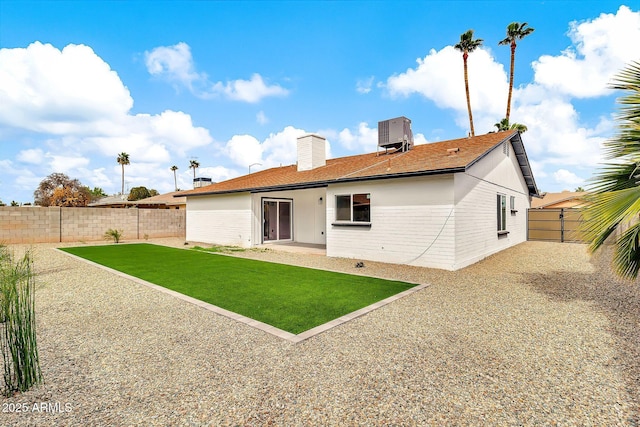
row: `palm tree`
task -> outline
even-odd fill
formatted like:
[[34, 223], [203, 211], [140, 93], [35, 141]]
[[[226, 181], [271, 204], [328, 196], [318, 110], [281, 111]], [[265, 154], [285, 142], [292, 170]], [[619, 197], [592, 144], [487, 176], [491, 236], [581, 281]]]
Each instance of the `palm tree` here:
[[195, 183], [196, 175], [196, 170], [200, 165], [198, 161], [196, 160], [190, 160], [190, 164], [189, 168], [191, 168], [193, 169], [194, 177], [194, 181]]
[[125, 174], [124, 173], [124, 169], [125, 165], [130, 165], [129, 154], [123, 152], [119, 154], [118, 153], [117, 162], [117, 163], [121, 165], [122, 167], [122, 187], [121, 194], [124, 195], [124, 178]]
[[589, 248], [592, 253], [598, 250], [613, 233], [615, 237], [613, 263], [614, 268], [621, 277], [629, 279], [637, 279], [640, 268], [640, 61], [627, 65], [614, 79], [611, 88], [627, 91], [625, 95], [618, 99], [620, 106], [619, 113], [616, 118], [618, 131], [614, 137], [604, 143], [605, 157], [608, 161], [591, 180], [592, 184], [590, 190], [594, 193], [587, 199], [592, 203], [584, 210], [586, 236], [590, 242]]
[[497, 127], [498, 131], [517, 130], [521, 133], [523, 133], [527, 131], [528, 130], [527, 126], [523, 124], [517, 123], [510, 124], [508, 118], [504, 118], [499, 122], [493, 125]]
[[523, 22], [522, 24], [515, 22], [509, 24], [506, 31], [507, 33], [507, 37], [499, 42], [499, 45], [510, 45], [511, 50], [510, 69], [510, 75], [508, 96], [506, 112], [506, 119], [509, 120], [510, 116], [510, 112], [514, 79], [515, 53], [517, 45], [516, 41], [522, 39], [533, 32], [534, 28], [526, 28], [528, 24]]
[[466, 93], [467, 106], [470, 124], [471, 137], [475, 135], [470, 100], [468, 78], [468, 71], [467, 60], [469, 53], [473, 52], [478, 47], [482, 45], [483, 39], [473, 39], [473, 30], [471, 29], [460, 36], [460, 42], [454, 46], [455, 49], [463, 52], [464, 74], [465, 89]]
[[176, 172], [178, 169], [179, 168], [175, 165], [174, 165], [172, 166], [171, 166], [170, 170], [173, 171], [174, 177], [174, 185], [175, 191], [178, 191], [177, 182]]

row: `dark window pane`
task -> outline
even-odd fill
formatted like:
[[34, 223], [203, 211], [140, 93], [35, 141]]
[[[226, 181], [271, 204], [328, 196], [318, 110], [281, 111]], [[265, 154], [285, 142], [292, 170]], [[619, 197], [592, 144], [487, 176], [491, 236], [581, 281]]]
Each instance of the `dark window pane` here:
[[355, 194], [353, 197], [353, 221], [364, 222], [370, 222], [370, 194]]
[[336, 220], [341, 221], [351, 221], [351, 196], [347, 195], [337, 195], [336, 198]]

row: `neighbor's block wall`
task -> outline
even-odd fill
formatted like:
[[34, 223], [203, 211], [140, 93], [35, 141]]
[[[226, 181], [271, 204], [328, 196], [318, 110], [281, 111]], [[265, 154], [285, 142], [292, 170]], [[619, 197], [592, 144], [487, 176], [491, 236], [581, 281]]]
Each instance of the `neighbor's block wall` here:
[[115, 229], [122, 230], [123, 240], [130, 239], [138, 239], [138, 226], [137, 221], [138, 209], [107, 209], [85, 208], [62, 208], [61, 213], [62, 220], [61, 241], [66, 242], [92, 240], [97, 240], [101, 239], [107, 229]]
[[54, 242], [60, 242], [60, 208], [24, 207], [14, 207], [4, 206], [0, 208], [0, 244], [23, 243]]
[[110, 228], [123, 230], [123, 240], [134, 239], [164, 237], [185, 237], [186, 214], [184, 210], [90, 208], [30, 207], [0, 207], [0, 242], [5, 244], [55, 242], [86, 241], [102, 240], [106, 230]]
[[186, 211], [181, 209], [180, 210], [160, 209], [138, 209], [139, 215], [139, 238], [145, 238], [145, 235], [150, 238], [167, 237], [186, 237]]

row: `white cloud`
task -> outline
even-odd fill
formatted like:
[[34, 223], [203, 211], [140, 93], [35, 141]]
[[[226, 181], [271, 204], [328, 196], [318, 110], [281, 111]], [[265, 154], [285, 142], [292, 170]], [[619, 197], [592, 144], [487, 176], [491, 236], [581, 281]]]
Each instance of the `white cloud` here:
[[172, 82], [176, 82], [181, 84], [192, 90], [194, 82], [203, 81], [207, 80], [206, 74], [202, 74], [195, 71], [190, 46], [183, 42], [170, 46], [160, 46], [144, 53], [145, 60], [145, 64], [149, 73]]
[[4, 100], [0, 103], [0, 124], [40, 132], [62, 134], [70, 132], [88, 132], [95, 125], [125, 115], [132, 107], [133, 101], [128, 90], [122, 83], [116, 72], [87, 46], [71, 44], [60, 50], [49, 44], [34, 42], [26, 48], [0, 48], [0, 91]]
[[429, 143], [429, 142], [423, 134], [419, 133], [414, 135], [414, 144], [416, 145], [420, 145]]
[[90, 162], [88, 158], [81, 156], [70, 156], [56, 155], [48, 153], [47, 152], [46, 157], [50, 160], [50, 164], [51, 170], [58, 172], [65, 173], [72, 170], [82, 167], [86, 167]]
[[[234, 135], [225, 145], [223, 151], [240, 169], [241, 174], [247, 173], [250, 164], [260, 163], [251, 168], [254, 171], [274, 167], [295, 164], [297, 160], [297, 138], [309, 133], [305, 130], [296, 128], [292, 126], [287, 126], [282, 131], [270, 134], [265, 140], [261, 142], [253, 136], [249, 135]], [[327, 139], [326, 155], [328, 159], [331, 155], [330, 142]]]
[[227, 180], [236, 177], [240, 175], [237, 170], [227, 168], [222, 166], [217, 166], [215, 167], [207, 167], [199, 168], [199, 175], [204, 177], [208, 177], [212, 179], [212, 182], [219, 182]]
[[[328, 132], [332, 135], [335, 135], [339, 143], [345, 148], [351, 151], [364, 153], [375, 152], [378, 146], [378, 132], [377, 127], [371, 129], [367, 122], [360, 122], [356, 130], [353, 130], [346, 128], [339, 132]], [[423, 134], [419, 133], [414, 135], [414, 144], [419, 145], [429, 143]]]
[[378, 133], [377, 128], [370, 128], [366, 122], [361, 122], [358, 126], [357, 130], [353, 131], [347, 128], [346, 128], [339, 132], [338, 137], [338, 142], [348, 150], [362, 152], [371, 152], [375, 151], [378, 143]]
[[576, 175], [576, 174], [565, 169], [560, 169], [553, 173], [553, 176], [556, 182], [567, 187], [574, 187], [583, 184], [585, 180]]
[[289, 92], [277, 84], [271, 85], [267, 85], [259, 74], [254, 73], [249, 81], [240, 79], [226, 82], [226, 84], [218, 82], [212, 86], [212, 94], [222, 94], [229, 99], [238, 101], [242, 101], [250, 103], [256, 103], [266, 97], [273, 96], [286, 96]]
[[42, 163], [44, 159], [44, 152], [40, 149], [26, 149], [28, 150], [23, 150], [18, 153], [16, 157], [17, 160], [22, 162], [31, 164], [38, 165]]
[[236, 165], [246, 167], [251, 164], [256, 163], [261, 163], [262, 161], [263, 146], [256, 138], [250, 135], [234, 135], [227, 143], [225, 147], [225, 152], [227, 155]]
[[[417, 59], [417, 67], [408, 69], [403, 73], [393, 75], [387, 79], [386, 87], [391, 97], [405, 97], [415, 94], [419, 94], [433, 101], [439, 108], [449, 108], [458, 112], [458, 124], [467, 128], [468, 123], [462, 54], [450, 45], [439, 51], [432, 49], [426, 57]], [[508, 81], [506, 73], [502, 64], [496, 62], [487, 49], [480, 48], [469, 55], [468, 61], [470, 97], [474, 118], [482, 116], [492, 117], [492, 124], [496, 122], [495, 117], [503, 116], [504, 100], [498, 94], [505, 93], [505, 99], [508, 88]]]
[[190, 46], [183, 41], [172, 46], [160, 46], [144, 53], [147, 70], [151, 75], [161, 78], [173, 83], [176, 87], [183, 86], [196, 96], [206, 99], [224, 95], [227, 99], [252, 103], [257, 103], [266, 97], [275, 96], [287, 96], [289, 91], [277, 84], [268, 85], [260, 74], [254, 73], [249, 80], [240, 79], [222, 82], [211, 83], [206, 73], [197, 71], [192, 56]]
[[[69, 45], [61, 50], [49, 45], [36, 42], [26, 48], [0, 49], [0, 91], [3, 97], [0, 107], [0, 128], [31, 131], [29, 138], [40, 143], [42, 148], [25, 149], [16, 154], [17, 161], [37, 166], [28, 181], [21, 177], [22, 182], [38, 181], [53, 172], [67, 172], [70, 176], [86, 179], [85, 185], [105, 186], [107, 191], [119, 190], [119, 182], [110, 183], [99, 163], [106, 161], [117, 170], [116, 155], [123, 151], [130, 154], [132, 163], [127, 169], [134, 173], [137, 168], [146, 168], [139, 175], [133, 174], [131, 179], [146, 179], [150, 185], [157, 179], [165, 179], [157, 169], [164, 162], [169, 162], [172, 157], [184, 157], [188, 151], [211, 144], [213, 140], [207, 129], [195, 126], [190, 115], [183, 112], [166, 110], [160, 114], [130, 114], [133, 101], [128, 90], [115, 72], [87, 46]], [[91, 157], [96, 152], [104, 158]], [[120, 177], [115, 170], [114, 177]]]
[[356, 84], [356, 91], [359, 93], [363, 94], [367, 94], [371, 92], [373, 83], [374, 81], [374, 76], [370, 76], [369, 78], [363, 79], [358, 80]]
[[149, 116], [141, 115], [135, 116], [140, 120], [145, 122], [148, 117], [148, 122], [143, 123], [143, 126], [148, 126], [147, 132], [153, 140], [163, 144], [167, 146], [180, 155], [184, 155], [186, 151], [209, 144], [212, 140], [208, 130], [201, 127], [194, 127], [191, 116], [183, 112], [167, 110], [158, 115]]
[[276, 133], [272, 133], [265, 140], [263, 144], [264, 154], [265, 152], [264, 167], [272, 167], [282, 165], [294, 164], [297, 160], [297, 138], [308, 133], [304, 130], [295, 128], [292, 126], [287, 126], [281, 131]]
[[640, 57], [640, 12], [633, 12], [626, 6], [621, 6], [616, 14], [602, 14], [596, 19], [579, 23], [571, 22], [569, 36], [573, 44], [558, 56], [543, 55], [532, 64], [535, 71], [535, 81], [549, 90], [579, 98], [600, 96], [610, 94], [607, 85], [612, 77], [627, 63]]

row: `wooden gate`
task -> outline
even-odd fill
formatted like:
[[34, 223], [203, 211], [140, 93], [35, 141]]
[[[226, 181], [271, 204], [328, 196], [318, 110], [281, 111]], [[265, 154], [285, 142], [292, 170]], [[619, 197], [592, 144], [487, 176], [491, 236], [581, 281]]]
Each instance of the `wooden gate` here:
[[551, 209], [528, 209], [528, 220], [527, 239], [534, 241], [576, 242], [585, 243], [586, 241], [583, 234], [580, 230], [580, 226], [582, 222], [582, 215], [578, 209], [564, 208], [555, 208]]

